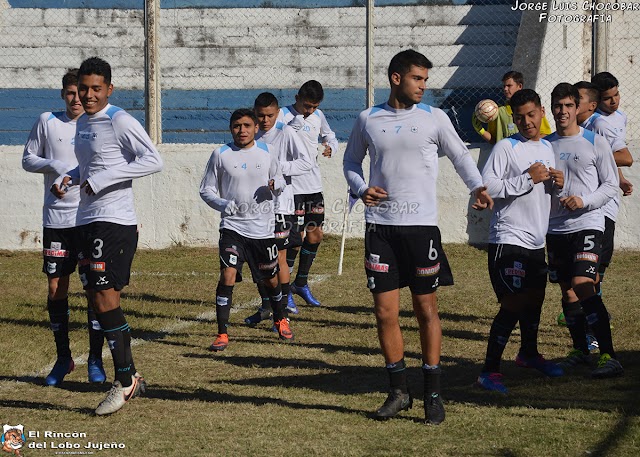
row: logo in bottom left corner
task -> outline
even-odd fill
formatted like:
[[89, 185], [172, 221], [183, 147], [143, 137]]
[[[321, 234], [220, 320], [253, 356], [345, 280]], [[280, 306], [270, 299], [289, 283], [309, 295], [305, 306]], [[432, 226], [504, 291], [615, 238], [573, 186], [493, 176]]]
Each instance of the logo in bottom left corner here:
[[26, 441], [24, 433], [24, 426], [20, 424], [15, 426], [4, 424], [2, 436], [0, 439], [1, 449], [5, 452], [18, 456], [22, 455], [20, 451], [24, 445]]

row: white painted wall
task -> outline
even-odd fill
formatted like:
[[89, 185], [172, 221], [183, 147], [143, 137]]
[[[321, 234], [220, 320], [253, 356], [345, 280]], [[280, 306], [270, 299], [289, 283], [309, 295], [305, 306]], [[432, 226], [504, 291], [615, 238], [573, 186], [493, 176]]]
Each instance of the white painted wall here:
[[[201, 176], [212, 149], [212, 145], [161, 145], [159, 149], [165, 161], [165, 170], [161, 173], [136, 181], [134, 187], [140, 230], [140, 247], [155, 249], [165, 248], [178, 244], [193, 246], [211, 246], [217, 244], [219, 215], [201, 200], [198, 192]], [[21, 167], [22, 146], [1, 146], [0, 151], [0, 188], [5, 193], [0, 201], [0, 249], [13, 250], [41, 250], [41, 213], [43, 186], [41, 176], [23, 171]], [[438, 185], [438, 197], [440, 208], [440, 226], [445, 243], [480, 243], [486, 241], [486, 229], [490, 214], [469, 209], [468, 191], [447, 158], [441, 158]], [[346, 183], [342, 174], [342, 159], [343, 143], [340, 153], [329, 159], [320, 158], [325, 192], [328, 232], [340, 234], [346, 191]], [[635, 229], [640, 222], [640, 198], [635, 195], [623, 198], [616, 237], [616, 246], [621, 248], [640, 249], [640, 242]], [[363, 237], [363, 204], [359, 202], [349, 217], [348, 236]], [[482, 164], [489, 149], [483, 145], [483, 149], [471, 148], [472, 154]], [[640, 183], [638, 168], [631, 168], [628, 175], [633, 182]]]

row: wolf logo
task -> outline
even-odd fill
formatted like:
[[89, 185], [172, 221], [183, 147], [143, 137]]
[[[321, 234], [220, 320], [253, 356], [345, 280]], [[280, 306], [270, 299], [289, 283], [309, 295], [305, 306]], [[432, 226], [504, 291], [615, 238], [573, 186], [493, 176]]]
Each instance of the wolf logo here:
[[26, 441], [24, 433], [24, 425], [19, 425], [13, 426], [6, 424], [3, 427], [3, 433], [0, 441], [2, 445], [2, 449], [4, 452], [11, 453], [17, 456], [21, 456], [20, 450], [24, 445]]

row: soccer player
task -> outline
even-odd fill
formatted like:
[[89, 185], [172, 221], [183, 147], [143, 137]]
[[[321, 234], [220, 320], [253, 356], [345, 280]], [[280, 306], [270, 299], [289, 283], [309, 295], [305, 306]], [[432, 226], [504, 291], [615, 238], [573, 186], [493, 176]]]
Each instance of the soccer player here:
[[[82, 244], [80, 252], [80, 269], [83, 285], [94, 306], [97, 318], [108, 342], [114, 364], [115, 380], [108, 394], [95, 410], [96, 415], [111, 414], [122, 408], [129, 400], [145, 392], [145, 379], [136, 371], [131, 350], [131, 332], [120, 303], [122, 289], [129, 283], [131, 266], [137, 246], [138, 234], [132, 185], [132, 180], [161, 171], [163, 164], [161, 157], [140, 123], [124, 110], [109, 103], [113, 88], [110, 65], [100, 58], [92, 57], [81, 63], [78, 78], [78, 93], [86, 114], [78, 118], [75, 140], [75, 151], [79, 164], [77, 171], [69, 174], [81, 183], [77, 222], [82, 232]], [[70, 178], [64, 177], [63, 188]]]
[[[385, 402], [374, 414], [377, 419], [387, 419], [412, 406], [412, 397], [408, 390], [403, 339], [399, 324], [400, 288], [410, 286], [413, 306], [419, 324], [424, 378], [424, 406], [426, 422], [440, 424], [446, 416], [441, 399], [440, 377], [441, 329], [436, 298], [437, 286], [451, 285], [453, 281], [447, 258], [442, 248], [437, 215], [436, 185], [438, 165], [438, 150], [443, 151], [452, 162], [457, 172], [475, 196], [474, 208], [492, 206], [493, 202], [483, 186], [481, 176], [468, 150], [455, 131], [447, 115], [441, 110], [421, 103], [432, 63], [422, 54], [410, 49], [401, 52], [392, 58], [388, 70], [391, 91], [387, 102], [363, 111], [357, 119], [349, 139], [343, 162], [344, 173], [350, 188], [366, 204], [365, 267], [368, 288], [372, 291], [379, 340], [390, 379], [390, 392]], [[362, 163], [368, 149], [370, 159], [370, 184], [364, 181]]]
[[[472, 124], [477, 133], [486, 141], [491, 144], [495, 144], [502, 139], [518, 133], [517, 127], [513, 119], [513, 110], [510, 101], [513, 94], [522, 89], [524, 84], [524, 78], [521, 72], [515, 71], [509, 71], [503, 75], [502, 82], [503, 94], [505, 98], [505, 104], [500, 106], [497, 119], [488, 123], [486, 130], [473, 112], [472, 117]], [[540, 130], [543, 137], [551, 133], [551, 129], [546, 117], [543, 116]]]
[[[258, 120], [259, 130], [256, 139], [272, 145], [279, 159], [286, 185], [283, 191], [274, 198], [275, 224], [274, 233], [278, 250], [278, 260], [279, 266], [278, 277], [282, 290], [283, 297], [289, 300], [290, 295], [290, 275], [286, 255], [289, 248], [299, 247], [301, 243], [300, 237], [290, 236], [292, 228], [297, 225], [295, 210], [293, 190], [291, 183], [293, 176], [299, 176], [309, 172], [314, 165], [307, 153], [301, 136], [291, 127], [277, 120], [280, 110], [277, 98], [273, 94], [266, 92], [260, 94], [254, 101], [254, 111]], [[260, 322], [271, 317], [270, 297], [263, 283], [258, 283], [258, 289], [263, 303], [256, 313], [244, 319], [247, 325], [254, 326]], [[295, 304], [291, 298], [292, 311], [297, 311]]]
[[595, 285], [601, 252], [601, 242], [605, 224], [602, 207], [617, 194], [618, 176], [611, 148], [603, 137], [581, 127], [577, 123], [577, 113], [580, 96], [578, 90], [569, 83], [560, 83], [553, 90], [551, 95], [553, 115], [556, 123], [556, 132], [546, 138], [552, 145], [556, 159], [557, 168], [564, 173], [564, 186], [561, 195], [553, 195], [547, 239], [550, 281], [561, 285], [563, 311], [574, 346], [562, 364], [565, 369], [588, 363], [589, 352], [585, 328], [585, 320], [590, 324], [599, 343], [600, 355], [598, 366], [592, 373], [594, 379], [622, 375], [623, 369], [616, 357], [612, 340], [608, 314], [601, 297], [596, 292]]
[[222, 351], [229, 345], [228, 328], [233, 289], [237, 275], [245, 262], [249, 265], [254, 282], [263, 284], [270, 298], [276, 328], [282, 340], [293, 341], [293, 335], [285, 315], [285, 305], [277, 275], [278, 269], [278, 249], [274, 234], [274, 208], [273, 195], [281, 192], [285, 186], [278, 156], [271, 145], [254, 139], [260, 128], [254, 110], [240, 109], [233, 112], [229, 123], [233, 141], [214, 150], [208, 162], [200, 187], [200, 196], [210, 206], [221, 213], [219, 249], [220, 267], [220, 277], [216, 292], [216, 312], [218, 335], [209, 348], [213, 351]]
[[[56, 345], [57, 359], [53, 368], [45, 380], [47, 385], [59, 385], [67, 374], [71, 372], [75, 367], [70, 348], [68, 335], [69, 317], [68, 291], [70, 274], [76, 270], [80, 234], [76, 226], [76, 217], [80, 196], [78, 187], [71, 188], [62, 199], [56, 198], [50, 190], [58, 176], [75, 168], [78, 164], [74, 151], [74, 139], [76, 132], [76, 121], [85, 112], [78, 96], [78, 69], [71, 69], [63, 76], [61, 95], [67, 109], [61, 112], [46, 112], [40, 115], [31, 132], [25, 146], [22, 162], [25, 171], [44, 174], [43, 239], [43, 272], [48, 276], [48, 292], [47, 307]], [[102, 349], [104, 337], [92, 307], [88, 303], [88, 325], [89, 337], [88, 380], [93, 383], [103, 383], [106, 377], [102, 361]]]
[[[295, 103], [282, 109], [280, 115], [282, 121], [296, 129], [301, 137], [314, 166], [309, 172], [298, 176], [292, 176], [292, 182], [298, 226], [292, 233], [292, 239], [301, 239], [301, 248], [287, 249], [287, 262], [292, 272], [296, 257], [300, 251], [298, 270], [290, 290], [304, 299], [307, 304], [320, 307], [321, 302], [314, 297], [308, 285], [308, 275], [323, 237], [324, 205], [320, 168], [318, 164], [318, 139], [321, 138], [324, 149], [322, 155], [329, 158], [338, 150], [338, 143], [335, 134], [331, 129], [322, 111], [318, 108], [324, 97], [323, 87], [318, 81], [310, 80], [303, 84], [295, 97]], [[288, 300], [288, 309], [296, 315], [297, 309], [291, 296]]]
[[510, 101], [514, 120], [520, 133], [500, 141], [495, 145], [482, 173], [484, 184], [495, 203], [495, 209], [490, 220], [488, 262], [490, 279], [500, 305], [500, 309], [491, 326], [484, 366], [475, 385], [488, 390], [507, 393], [507, 388], [503, 385], [500, 364], [503, 351], [514, 328], [519, 320], [522, 336], [522, 345], [515, 362], [520, 366], [534, 368], [550, 377], [561, 376], [564, 370], [556, 364], [545, 360], [537, 349], [538, 329], [547, 280], [544, 244], [549, 222], [551, 195], [563, 187], [563, 174], [555, 169], [555, 157], [550, 143], [541, 138], [540, 128], [545, 112], [537, 93], [529, 89], [522, 89], [514, 94]]

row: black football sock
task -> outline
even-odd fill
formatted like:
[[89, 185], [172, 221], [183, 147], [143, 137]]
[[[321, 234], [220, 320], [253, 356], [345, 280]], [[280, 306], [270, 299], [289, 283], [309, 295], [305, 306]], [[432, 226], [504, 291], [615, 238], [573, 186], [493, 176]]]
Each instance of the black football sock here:
[[89, 358], [102, 360], [102, 350], [104, 338], [104, 333], [97, 319], [96, 314], [91, 305], [88, 305], [88, 322], [89, 344]]
[[501, 358], [509, 338], [519, 319], [519, 314], [505, 309], [501, 308], [494, 319], [490, 331], [484, 366], [482, 372], [500, 372], [500, 368]]
[[399, 361], [394, 363], [390, 363], [386, 364], [386, 368], [389, 375], [390, 381], [390, 385], [392, 389], [398, 389], [402, 391], [402, 392], [407, 394], [408, 390], [406, 367], [404, 359], [402, 359]]
[[422, 370], [424, 379], [424, 398], [430, 397], [434, 394], [441, 395], [441, 369], [439, 365], [433, 365], [423, 364]]
[[297, 274], [294, 282], [295, 286], [300, 287], [307, 285], [309, 271], [317, 254], [320, 243], [310, 243], [305, 240], [300, 250], [300, 256]]
[[262, 282], [258, 282], [257, 285], [258, 291], [260, 295], [261, 299], [261, 308], [264, 310], [270, 310], [272, 309], [271, 305], [269, 292], [266, 285]]
[[581, 302], [587, 322], [593, 331], [596, 338], [598, 340], [599, 350], [601, 354], [607, 353], [613, 358], [617, 358], [613, 346], [610, 324], [608, 313], [600, 295], [595, 295]]
[[537, 346], [538, 338], [538, 331], [542, 307], [540, 306], [528, 307], [523, 310], [520, 316], [521, 343], [520, 354], [526, 357], [535, 357], [539, 355]]
[[230, 315], [230, 310], [232, 303], [233, 286], [227, 286], [219, 283], [216, 292], [216, 314], [218, 329], [218, 334], [224, 334], [228, 333], [228, 326]]
[[54, 336], [58, 358], [71, 357], [71, 353], [69, 343], [69, 325], [69, 311], [68, 298], [56, 300], [48, 298], [47, 303], [47, 308], [49, 316], [51, 329], [52, 329]]
[[132, 383], [132, 376], [136, 373], [131, 350], [131, 337], [130, 328], [127, 322], [121, 307], [102, 313], [96, 313], [97, 320], [102, 328], [110, 349], [113, 358], [115, 375], [116, 380], [120, 382], [123, 387], [129, 387]]
[[579, 301], [570, 303], [563, 301], [562, 302], [562, 306], [567, 326], [569, 330], [572, 340], [574, 349], [579, 349], [585, 354], [589, 353], [586, 337], [586, 329], [585, 331], [586, 319], [585, 314]]
[[264, 286], [267, 291], [270, 298], [271, 303], [271, 307], [273, 310], [273, 316], [274, 322], [280, 320], [284, 317], [284, 309], [286, 305], [283, 302], [283, 295], [281, 287], [279, 283], [275, 288], [271, 288], [268, 284], [264, 284]]

